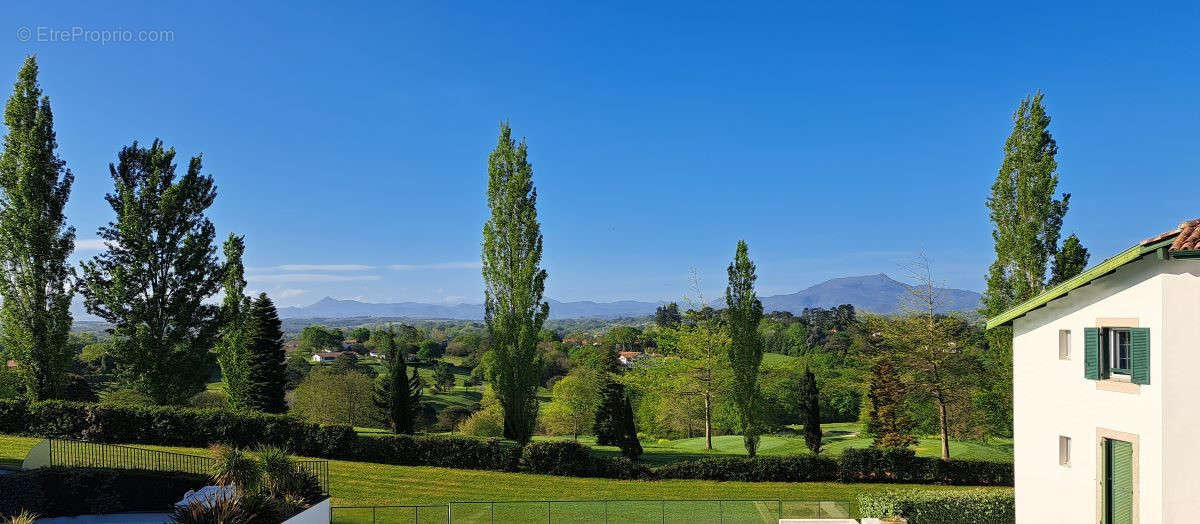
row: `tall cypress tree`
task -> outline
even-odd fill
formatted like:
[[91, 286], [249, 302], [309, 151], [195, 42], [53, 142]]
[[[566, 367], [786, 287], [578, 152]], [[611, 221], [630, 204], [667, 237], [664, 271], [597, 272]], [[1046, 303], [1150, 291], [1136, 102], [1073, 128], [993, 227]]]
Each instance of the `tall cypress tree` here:
[[176, 177], [175, 152], [156, 139], [148, 149], [135, 142], [119, 151], [117, 164], [109, 164], [115, 190], [105, 197], [116, 215], [114, 222], [99, 228], [98, 236], [107, 242], [107, 250], [82, 263], [81, 289], [88, 311], [110, 323], [113, 339], [108, 352], [116, 363], [119, 380], [162, 404], [181, 404], [204, 388], [211, 373], [212, 359], [209, 353], [219, 327], [219, 307], [204, 302], [221, 287], [222, 269], [215, 256], [215, 228], [203, 213], [215, 200], [216, 192], [212, 177], [202, 174], [201, 157], [192, 157], [183, 177]]
[[870, 405], [869, 416], [867, 423], [867, 432], [874, 437], [872, 447], [885, 448], [909, 447], [918, 443], [917, 438], [913, 435], [914, 425], [905, 408], [907, 393], [906, 387], [900, 378], [899, 373], [895, 366], [887, 357], [879, 359], [873, 364], [867, 397]]
[[246, 390], [245, 407], [268, 413], [283, 413], [287, 411], [285, 396], [287, 385], [287, 374], [282, 326], [276, 307], [265, 293], [261, 293], [250, 306], [248, 314], [249, 334], [249, 357]]
[[397, 349], [394, 329], [390, 328], [383, 334], [379, 350], [389, 359], [388, 374], [383, 383], [376, 390], [376, 406], [386, 413], [389, 425], [393, 432], [400, 434], [414, 434], [414, 417], [412, 383], [407, 371], [404, 353]]
[[596, 412], [593, 425], [593, 432], [599, 445], [611, 445], [618, 446], [626, 457], [633, 459], [639, 458], [643, 451], [637, 435], [633, 412], [626, 387], [611, 375], [621, 372], [615, 349], [609, 349], [608, 364], [602, 393], [601, 405]]
[[802, 410], [804, 415], [804, 435], [806, 445], [814, 455], [820, 452], [822, 445], [822, 437], [819, 392], [814, 373], [806, 366], [801, 391]]
[[4, 122], [7, 129], [0, 158], [0, 295], [3, 301], [0, 311], [0, 341], [19, 363], [27, 398], [34, 400], [59, 397], [64, 393], [74, 356], [67, 342], [71, 321], [69, 307], [73, 294], [70, 280], [74, 274], [66, 259], [74, 249], [75, 230], [67, 225], [63, 210], [70, 193], [74, 177], [56, 153], [57, 144], [49, 98], [44, 96], [37, 80], [38, 68], [35, 57], [29, 56], [19, 71], [12, 95], [5, 107]]
[[728, 285], [726, 291], [726, 301], [730, 327], [729, 361], [733, 376], [732, 394], [742, 426], [745, 448], [751, 457], [756, 456], [760, 429], [758, 420], [760, 395], [757, 379], [763, 355], [763, 341], [758, 329], [763, 313], [763, 307], [755, 292], [756, 269], [748, 254], [748, 246], [744, 240], [738, 242], [735, 258], [728, 268]]
[[490, 338], [492, 358], [486, 375], [496, 394], [504, 413], [504, 437], [522, 443], [528, 442], [533, 434], [538, 408], [536, 392], [540, 382], [543, 364], [536, 347], [539, 333], [549, 313], [549, 304], [542, 300], [547, 274], [540, 266], [543, 244], [536, 208], [537, 193], [532, 181], [533, 169], [527, 158], [527, 146], [523, 139], [519, 144], [513, 139], [507, 122], [501, 124], [497, 145], [489, 155], [487, 201], [492, 214], [483, 227], [482, 274], [485, 285], [485, 320]]
[[251, 302], [244, 294], [246, 283], [244, 276], [244, 265], [242, 260], [245, 248], [244, 238], [231, 233], [225, 243], [223, 248], [226, 260], [223, 276], [224, 298], [220, 314], [221, 324], [219, 338], [216, 348], [217, 357], [231, 405], [235, 407], [249, 407], [250, 369], [253, 319], [250, 314]]

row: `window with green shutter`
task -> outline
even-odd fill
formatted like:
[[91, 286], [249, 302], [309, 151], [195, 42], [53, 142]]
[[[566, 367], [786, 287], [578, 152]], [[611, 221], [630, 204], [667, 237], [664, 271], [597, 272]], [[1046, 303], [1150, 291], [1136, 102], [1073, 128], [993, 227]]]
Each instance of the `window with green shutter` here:
[[1099, 329], [1094, 327], [1086, 327], [1084, 330], [1085, 339], [1084, 350], [1084, 355], [1085, 379], [1096, 380], [1100, 379], [1100, 356]]
[[1133, 512], [1133, 492], [1132, 443], [1123, 441], [1110, 439], [1105, 439], [1105, 487], [1104, 491], [1105, 501], [1104, 524], [1131, 524]]
[[1132, 328], [1129, 330], [1130, 336], [1130, 352], [1131, 356], [1130, 367], [1130, 372], [1131, 382], [1144, 385], [1150, 383], [1150, 339], [1149, 328]]

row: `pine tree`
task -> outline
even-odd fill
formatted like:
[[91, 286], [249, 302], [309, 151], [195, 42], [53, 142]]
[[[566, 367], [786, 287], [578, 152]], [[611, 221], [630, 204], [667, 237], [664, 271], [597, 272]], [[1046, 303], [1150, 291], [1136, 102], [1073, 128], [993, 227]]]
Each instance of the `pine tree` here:
[[519, 144], [512, 138], [508, 123], [502, 123], [496, 148], [489, 154], [487, 202], [492, 214], [483, 229], [482, 270], [485, 286], [485, 320], [491, 343], [491, 364], [487, 369], [489, 381], [500, 402], [504, 415], [504, 437], [522, 443], [528, 442], [534, 430], [538, 408], [536, 392], [540, 383], [543, 364], [537, 349], [538, 335], [549, 313], [549, 305], [542, 300], [547, 274], [540, 266], [543, 244], [536, 208], [537, 193], [532, 181], [532, 167], [527, 160], [527, 147], [523, 139]]
[[734, 260], [728, 267], [728, 286], [726, 290], [726, 301], [730, 327], [729, 363], [733, 374], [732, 396], [742, 425], [745, 449], [752, 458], [756, 455], [760, 431], [758, 419], [760, 395], [757, 379], [763, 355], [763, 341], [758, 329], [763, 313], [762, 303], [756, 297], [754, 285], [756, 279], [755, 266], [748, 256], [748, 247], [745, 241], [739, 241]]
[[1062, 246], [1055, 255], [1052, 270], [1052, 276], [1047, 286], [1053, 286], [1066, 281], [1082, 272], [1087, 266], [1090, 255], [1087, 249], [1083, 247], [1077, 236], [1073, 234], [1064, 239]]
[[105, 197], [116, 215], [114, 222], [100, 228], [97, 235], [107, 243], [107, 250], [83, 263], [81, 289], [87, 311], [110, 323], [113, 339], [109, 353], [116, 363], [119, 381], [138, 390], [159, 404], [180, 404], [204, 389], [211, 372], [212, 359], [209, 353], [219, 327], [219, 307], [204, 302], [221, 288], [222, 269], [215, 256], [215, 229], [204, 213], [217, 197], [212, 177], [201, 174], [201, 157], [192, 157], [184, 175], [176, 178], [175, 152], [156, 139], [149, 148], [140, 147], [136, 141], [119, 152], [117, 164], [109, 164], [115, 191]]
[[287, 383], [287, 369], [283, 344], [282, 324], [275, 306], [265, 293], [261, 293], [249, 308], [248, 317], [250, 342], [245, 407], [268, 413], [284, 413], [288, 410], [285, 398]]
[[623, 397], [623, 407], [621, 419], [621, 439], [618, 445], [623, 455], [630, 459], [636, 460], [644, 453], [636, 430], [634, 416], [631, 401], [627, 393]]
[[626, 457], [633, 459], [640, 457], [643, 452], [637, 433], [632, 408], [625, 385], [611, 375], [621, 372], [615, 349], [610, 349], [608, 353], [608, 366], [604, 371], [606, 375], [603, 379], [603, 386], [601, 392], [601, 403], [595, 414], [593, 425], [593, 433], [597, 440], [597, 445], [607, 445], [618, 446]]
[[226, 261], [223, 273], [224, 300], [220, 314], [221, 328], [216, 349], [217, 359], [232, 407], [249, 407], [250, 368], [251, 356], [252, 319], [250, 315], [251, 301], [244, 294], [246, 283], [244, 276], [243, 256], [245, 248], [244, 238], [230, 233], [223, 247]]
[[883, 448], [908, 447], [917, 444], [917, 439], [913, 434], [914, 424], [905, 409], [906, 390], [893, 363], [886, 358], [880, 358], [872, 367], [868, 393], [870, 408], [867, 432], [874, 437], [872, 447]]
[[72, 321], [69, 309], [73, 294], [71, 281], [74, 273], [66, 259], [74, 250], [75, 230], [67, 225], [63, 209], [69, 197], [74, 177], [56, 153], [57, 144], [49, 98], [44, 96], [37, 80], [38, 66], [33, 56], [25, 59], [4, 112], [4, 122], [7, 129], [0, 159], [0, 293], [4, 304], [0, 307], [0, 342], [20, 365], [18, 369], [25, 386], [25, 394], [31, 401], [64, 396], [74, 356], [67, 340]]
[[[414, 406], [411, 380], [408, 376], [405, 356], [397, 349], [394, 330], [390, 328], [381, 336], [379, 349], [388, 359], [388, 374], [381, 386], [376, 389], [376, 405], [386, 414], [388, 423], [393, 432], [400, 434], [414, 434]], [[416, 368], [414, 368], [414, 377], [416, 377]]]
[[819, 392], [814, 373], [806, 366], [801, 391], [802, 410], [804, 415], [804, 433], [806, 445], [814, 455], [820, 452], [822, 445], [822, 439]]

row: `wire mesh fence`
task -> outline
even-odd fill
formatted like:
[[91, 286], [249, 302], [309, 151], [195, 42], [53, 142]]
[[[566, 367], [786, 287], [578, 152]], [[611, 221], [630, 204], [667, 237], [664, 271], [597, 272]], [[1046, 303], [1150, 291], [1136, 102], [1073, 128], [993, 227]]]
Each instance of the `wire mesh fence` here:
[[[108, 468], [180, 472], [202, 475], [210, 475], [214, 459], [206, 456], [186, 454], [117, 444], [106, 444], [60, 439], [47, 439], [49, 454], [49, 466], [60, 466]], [[315, 476], [324, 492], [328, 494], [329, 473], [327, 460], [296, 460], [295, 465], [297, 470], [309, 472]]]
[[783, 518], [850, 518], [851, 504], [845, 501], [781, 500], [606, 500], [602, 501], [491, 501], [457, 502], [439, 505], [401, 506], [357, 506], [332, 508], [332, 522], [340, 524], [367, 524], [404, 523], [423, 524], [568, 523], [645, 523], [649, 524], [688, 523], [774, 523]]

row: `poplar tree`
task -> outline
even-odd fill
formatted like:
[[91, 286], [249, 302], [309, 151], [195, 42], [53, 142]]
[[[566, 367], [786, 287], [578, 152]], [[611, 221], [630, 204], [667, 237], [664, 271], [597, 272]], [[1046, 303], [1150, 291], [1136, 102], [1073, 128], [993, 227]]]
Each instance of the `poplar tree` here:
[[13, 92], [5, 107], [4, 122], [7, 129], [0, 158], [0, 297], [3, 301], [0, 311], [0, 342], [18, 363], [27, 398], [34, 400], [60, 397], [64, 394], [74, 355], [67, 341], [71, 323], [70, 307], [74, 273], [66, 259], [74, 250], [75, 230], [67, 225], [63, 210], [70, 193], [74, 177], [56, 153], [57, 144], [49, 98], [44, 96], [37, 80], [38, 66], [34, 57], [29, 56], [19, 71]]
[[211, 374], [212, 359], [209, 353], [219, 328], [219, 307], [204, 302], [221, 288], [222, 268], [215, 257], [215, 228], [203, 213], [215, 200], [216, 192], [212, 177], [202, 174], [201, 156], [192, 157], [183, 176], [176, 177], [175, 152], [156, 139], [148, 149], [135, 142], [119, 151], [117, 164], [109, 164], [115, 190], [105, 197], [116, 216], [114, 221], [98, 229], [98, 236], [107, 243], [107, 250], [82, 263], [81, 291], [88, 311], [111, 324], [109, 331], [113, 338], [108, 352], [117, 365], [118, 380], [162, 404], [180, 404], [204, 389]]
[[501, 123], [497, 145], [489, 155], [487, 201], [492, 214], [483, 227], [482, 274], [485, 286], [485, 320], [491, 343], [492, 358], [486, 375], [497, 396], [504, 414], [504, 437], [522, 443], [529, 442], [535, 426], [538, 404], [536, 393], [544, 365], [537, 350], [538, 335], [549, 313], [549, 304], [542, 300], [547, 272], [540, 267], [543, 245], [536, 209], [537, 193], [532, 181], [533, 169], [527, 158], [527, 146], [524, 140], [519, 143], [512, 139], [509, 124]]
[[[989, 268], [980, 313], [986, 317], [992, 317], [1040, 293], [1047, 285], [1047, 271], [1051, 261], [1066, 256], [1049, 281], [1055, 283], [1069, 279], [1083, 269], [1087, 256], [1076, 238], [1069, 254], [1060, 255], [1059, 239], [1064, 217], [1069, 207], [1070, 193], [1055, 197], [1059, 178], [1057, 170], [1057, 144], [1049, 130], [1051, 120], [1043, 104], [1044, 94], [1040, 91], [1022, 99], [1012, 117], [1013, 128], [1004, 145], [1004, 156], [987, 202], [992, 225], [995, 259]], [[989, 353], [985, 358], [991, 379], [978, 399], [984, 410], [993, 434], [1011, 435], [1012, 378], [1011, 373], [1011, 327], [998, 327], [987, 332]]]
[[756, 267], [749, 257], [747, 243], [743, 240], [738, 242], [734, 261], [728, 267], [728, 285], [726, 291], [726, 300], [730, 329], [729, 361], [733, 376], [732, 395], [743, 430], [744, 444], [749, 456], [755, 457], [759, 442], [760, 430], [758, 418], [760, 409], [759, 405], [761, 396], [757, 379], [763, 355], [763, 342], [758, 326], [763, 314], [763, 307], [755, 292]]
[[822, 446], [822, 437], [819, 392], [814, 373], [806, 366], [801, 391], [802, 408], [804, 419], [804, 435], [806, 445], [814, 455], [819, 454]]
[[250, 376], [251, 348], [251, 318], [249, 314], [251, 303], [249, 298], [244, 295], [245, 286], [243, 256], [245, 248], [244, 238], [230, 234], [223, 246], [226, 261], [223, 276], [224, 299], [220, 314], [221, 328], [216, 349], [217, 359], [232, 407], [248, 407]]
[[1082, 272], [1087, 266], [1090, 255], [1087, 249], [1083, 247], [1077, 236], [1073, 234], [1065, 239], [1061, 247], [1055, 255], [1050, 280], [1047, 286], [1053, 286], [1066, 281]]
[[251, 304], [247, 315], [249, 342], [248, 369], [244, 404], [247, 408], [269, 413], [284, 413], [288, 410], [285, 398], [287, 386], [287, 376], [282, 326], [276, 306], [265, 293], [261, 293]]

